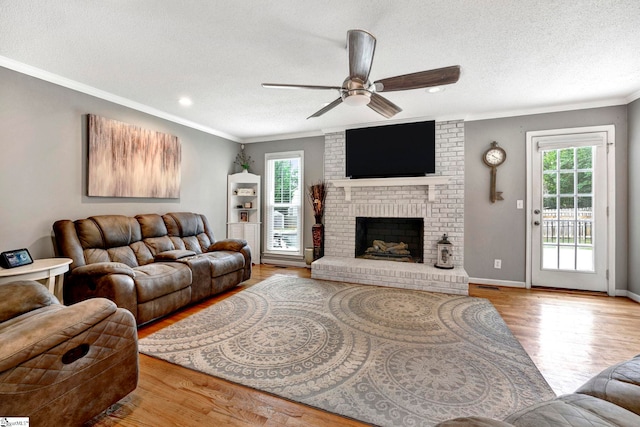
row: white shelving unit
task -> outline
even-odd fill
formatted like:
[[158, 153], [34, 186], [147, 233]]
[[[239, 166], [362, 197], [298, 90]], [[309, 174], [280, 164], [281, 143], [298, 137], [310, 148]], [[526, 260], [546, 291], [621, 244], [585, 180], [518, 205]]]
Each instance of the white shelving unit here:
[[237, 173], [228, 176], [228, 204], [227, 227], [227, 238], [245, 239], [251, 248], [252, 258], [252, 263], [256, 264], [260, 264], [261, 244], [260, 222], [261, 214], [261, 201], [260, 197], [261, 185], [261, 176], [246, 172]]

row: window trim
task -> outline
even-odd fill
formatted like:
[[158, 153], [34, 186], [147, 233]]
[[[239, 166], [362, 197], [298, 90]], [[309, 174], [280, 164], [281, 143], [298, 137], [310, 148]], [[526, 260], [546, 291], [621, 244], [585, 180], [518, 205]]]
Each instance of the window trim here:
[[[304, 250], [304, 201], [306, 193], [306, 189], [304, 181], [304, 151], [301, 150], [283, 152], [265, 153], [265, 174], [264, 221], [264, 246], [263, 253], [285, 257], [294, 257], [298, 258], [303, 256]], [[273, 197], [273, 171], [268, 163], [273, 160], [294, 158], [299, 157], [300, 165], [299, 181], [300, 195], [299, 220], [298, 239], [299, 244], [298, 251], [281, 251], [269, 249], [269, 233], [270, 227], [269, 222], [270, 208], [270, 204]]]

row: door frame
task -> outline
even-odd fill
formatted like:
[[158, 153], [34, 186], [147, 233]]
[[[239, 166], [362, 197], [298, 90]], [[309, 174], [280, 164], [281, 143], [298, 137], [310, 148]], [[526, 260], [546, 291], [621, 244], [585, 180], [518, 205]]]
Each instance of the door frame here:
[[533, 216], [532, 209], [533, 179], [532, 175], [533, 171], [533, 140], [537, 137], [569, 135], [583, 133], [606, 132], [606, 147], [607, 207], [607, 294], [615, 297], [615, 240], [615, 199], [615, 125], [609, 125], [594, 126], [536, 131], [526, 131], [526, 138], [526, 207], [526, 270], [525, 287], [530, 290], [532, 283], [532, 244]]

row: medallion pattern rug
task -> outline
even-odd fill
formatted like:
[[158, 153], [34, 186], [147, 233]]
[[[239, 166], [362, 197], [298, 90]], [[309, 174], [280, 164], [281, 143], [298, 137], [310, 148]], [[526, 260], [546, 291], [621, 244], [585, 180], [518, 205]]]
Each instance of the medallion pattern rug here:
[[484, 299], [393, 288], [348, 284], [278, 275], [259, 283], [141, 340], [139, 346], [141, 352], [185, 367], [368, 423], [384, 426], [429, 426], [452, 417], [478, 415], [501, 419], [516, 410], [556, 396], [491, 303]]

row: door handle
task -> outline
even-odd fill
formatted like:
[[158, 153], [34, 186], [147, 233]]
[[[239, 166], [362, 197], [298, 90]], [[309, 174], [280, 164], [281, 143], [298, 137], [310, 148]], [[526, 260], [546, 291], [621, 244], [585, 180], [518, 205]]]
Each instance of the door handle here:
[[534, 223], [532, 223], [536, 226], [539, 226], [540, 224], [540, 222], [538, 221], [534, 221]]
[[535, 209], [534, 212], [534, 214], [540, 214], [541, 211], [539, 209]]

